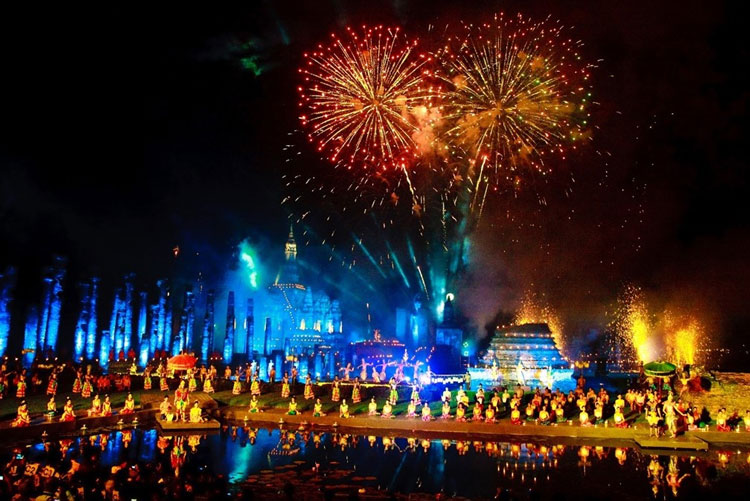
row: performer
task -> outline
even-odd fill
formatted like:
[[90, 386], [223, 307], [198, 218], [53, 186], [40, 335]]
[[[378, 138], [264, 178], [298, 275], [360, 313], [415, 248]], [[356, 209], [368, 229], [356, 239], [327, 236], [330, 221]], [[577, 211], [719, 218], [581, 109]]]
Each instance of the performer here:
[[390, 400], [386, 400], [386, 401], [383, 408], [382, 414], [382, 418], [392, 418], [394, 417], [392, 413], [392, 406], [390, 402]]
[[376, 405], [375, 397], [371, 397], [371, 401], [368, 405], [368, 415], [370, 416], [374, 416], [378, 415], [377, 408], [377, 403]]
[[17, 409], [17, 417], [11, 423], [11, 427], [26, 427], [30, 425], [30, 419], [26, 401], [24, 400]]
[[81, 393], [82, 389], [82, 382], [81, 373], [80, 369], [76, 372], [76, 377], [73, 385], [72, 392], [72, 393], [77, 394]]
[[232, 394], [235, 395], [240, 395], [241, 393], [242, 386], [239, 377], [237, 377], [234, 382], [233, 385]]
[[442, 394], [441, 400], [444, 402], [450, 402], [452, 396], [451, 392], [448, 388], [447, 386], [446, 386]]
[[187, 400], [184, 398], [176, 398], [174, 403], [176, 416], [178, 420], [186, 421], [187, 415]]
[[290, 394], [290, 388], [288, 376], [285, 372], [282, 379], [281, 396], [281, 398], [288, 398]]
[[419, 389], [418, 385], [415, 383], [413, 384], [412, 385], [412, 391], [410, 399], [413, 400], [419, 401], [420, 400]]
[[203, 392], [209, 394], [214, 393], [214, 389], [211, 382], [211, 378], [207, 377], [204, 382], [203, 388]]
[[349, 412], [349, 408], [347, 404], [345, 399], [343, 399], [341, 404], [340, 407], [340, 418], [348, 418], [350, 417]]
[[482, 383], [480, 383], [477, 390], [475, 394], [475, 400], [479, 403], [483, 405], [485, 395]]
[[295, 397], [291, 397], [291, 399], [288, 406], [288, 410], [287, 414], [290, 415], [297, 415], [298, 413], [298, 405], [296, 401]]
[[466, 420], [466, 412], [465, 407], [463, 403], [459, 403], [457, 407], [456, 416], [456, 421], [459, 422], [465, 422]]
[[168, 383], [166, 376], [163, 374], [159, 376], [160, 380], [160, 391], [164, 392], [169, 390]]
[[423, 404], [421, 412], [422, 417], [422, 421], [429, 421], [432, 419], [431, 414], [431, 410], [426, 400]]
[[340, 399], [340, 383], [337, 376], [336, 376], [332, 384], [332, 396], [331, 398], [333, 402], [338, 402]]
[[360, 374], [360, 378], [363, 382], [366, 381], [367, 377], [367, 367], [374, 364], [368, 364], [366, 360], [363, 358], [360, 366], [361, 368]]
[[67, 398], [66, 403], [63, 408], [63, 412], [60, 418], [60, 422], [70, 422], [75, 421], [75, 417], [76, 418], [72, 402], [71, 402], [70, 398]]
[[520, 411], [518, 407], [518, 405], [517, 405], [512, 408], [510, 419], [511, 417], [511, 424], [520, 425], [521, 423], [521, 416]]
[[251, 395], [258, 397], [261, 393], [259, 380], [257, 375], [254, 375], [252, 381], [250, 391], [251, 389]]
[[616, 407], [615, 410], [613, 420], [614, 418], [614, 423], [616, 427], [621, 428], [625, 428], [628, 426], [623, 414], [622, 409], [621, 407]]
[[191, 368], [188, 372], [188, 391], [191, 392], [195, 392], [197, 389], [198, 383], [197, 385], [197, 380], [195, 375], [195, 371]]
[[110, 399], [108, 395], [105, 395], [105, 398], [101, 408], [100, 416], [104, 417], [111, 416], [112, 414]]
[[129, 371], [130, 375], [133, 376], [137, 375], [137, 371], [138, 369], [136, 364], [135, 361], [133, 361], [130, 366]]
[[320, 398], [317, 398], [315, 403], [314, 406], [314, 411], [313, 415], [314, 417], [318, 417], [325, 416], [325, 415], [322, 411], [322, 404]]
[[56, 413], [56, 408], [55, 397], [51, 396], [46, 406], [46, 414], [48, 421], [52, 421], [52, 420]]
[[394, 378], [391, 378], [390, 382], [388, 383], [390, 384], [389, 401], [392, 406], [397, 404], [398, 399], [397, 384]]
[[161, 419], [167, 419], [167, 415], [171, 412], [172, 406], [167, 395], [165, 395], [164, 398], [160, 404], [159, 409]]
[[134, 411], [135, 403], [131, 393], [128, 393], [124, 403], [124, 407], [122, 411], [121, 410], [121, 414], [130, 414], [134, 413]]
[[202, 417], [202, 411], [198, 404], [197, 399], [193, 404], [192, 408], [190, 409], [189, 418], [191, 423], [200, 423], [204, 421]]
[[415, 400], [411, 400], [408, 405], [407, 410], [407, 418], [415, 418], [416, 416], [416, 402]]
[[539, 412], [538, 419], [539, 420], [539, 424], [544, 425], [548, 425], [550, 422], [550, 415], [546, 407], [542, 407]]
[[269, 361], [268, 367], [268, 371], [269, 383], [271, 384], [275, 384], [276, 370], [272, 361]]
[[143, 380], [143, 390], [148, 391], [152, 389], [152, 383], [151, 372], [150, 368], [147, 367], [144, 371]]
[[307, 400], [313, 399], [314, 397], [313, 389], [312, 384], [312, 380], [309, 374], [306, 377], [304, 392], [304, 399]]
[[57, 387], [57, 377], [55, 372], [53, 372], [50, 376], [46, 392], [47, 395], [55, 396], [56, 395]]
[[258, 395], [252, 395], [249, 406], [249, 412], [251, 413], [255, 413], [262, 412], [259, 408], [259, 402], [257, 396]]
[[579, 421], [581, 426], [591, 426], [588, 413], [586, 411], [585, 407], [583, 407], [580, 412], [579, 415]]
[[484, 420], [484, 410], [482, 404], [478, 401], [476, 401], [474, 406], [472, 416], [472, 420], [477, 421]]
[[89, 417], [94, 416], [99, 416], [101, 413], [101, 401], [98, 394], [97, 393], [92, 401], [92, 403], [91, 407], [88, 411], [88, 415]]
[[346, 367], [339, 369], [339, 371], [344, 373], [344, 377], [343, 380], [348, 382], [350, 379], [350, 374], [354, 369], [351, 365], [350, 363], [347, 363]]
[[352, 402], [355, 404], [362, 402], [361, 401], [360, 386], [359, 379], [355, 378], [354, 384], [352, 392]]
[[485, 413], [485, 422], [492, 423], [496, 422], [495, 421], [495, 409], [493, 406], [489, 405], [486, 410]]
[[449, 400], [443, 400], [441, 418], [444, 419], [450, 419], [451, 415], [450, 411], [451, 411]]

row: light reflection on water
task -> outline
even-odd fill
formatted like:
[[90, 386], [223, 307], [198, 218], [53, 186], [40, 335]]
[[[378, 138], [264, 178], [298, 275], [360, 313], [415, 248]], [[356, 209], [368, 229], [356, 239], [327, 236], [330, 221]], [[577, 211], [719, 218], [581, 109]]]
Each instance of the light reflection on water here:
[[651, 456], [640, 453], [637, 449], [529, 443], [424, 440], [415, 438], [383, 437], [231, 427], [213, 435], [167, 437], [154, 430], [124, 430], [61, 441], [50, 447], [38, 442], [25, 449], [30, 461], [53, 462], [61, 447], [69, 452], [81, 448], [81, 442], [101, 450], [98, 467], [107, 469], [124, 461], [157, 462], [189, 472], [207, 471], [224, 475], [236, 486], [249, 482], [257, 492], [278, 492], [286, 483], [296, 484], [299, 492], [333, 485], [352, 486], [370, 492], [382, 491], [443, 493], [472, 498], [491, 498], [504, 488], [513, 493], [535, 491], [545, 498], [560, 493], [574, 494], [583, 488], [596, 495], [648, 497], [652, 495], [670, 498], [682, 494], [723, 492], [731, 495], [750, 478], [750, 453], [746, 451], [712, 451], [699, 456]]

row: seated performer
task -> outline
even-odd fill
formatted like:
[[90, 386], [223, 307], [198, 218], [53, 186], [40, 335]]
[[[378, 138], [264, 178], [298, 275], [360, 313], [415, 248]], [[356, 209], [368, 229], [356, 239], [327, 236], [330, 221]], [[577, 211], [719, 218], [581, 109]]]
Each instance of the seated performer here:
[[199, 407], [197, 399], [193, 404], [192, 408], [190, 409], [189, 418], [191, 423], [199, 423], [203, 422], [202, 413], [202, 409]]
[[[242, 385], [239, 378], [239, 377], [234, 380], [232, 392], [233, 395], [241, 395]], [[191, 411], [192, 413], [192, 408]]]
[[214, 393], [214, 390], [211, 382], [211, 378], [207, 377], [204, 382], [203, 388], [203, 392], [209, 394]]
[[375, 397], [371, 397], [371, 401], [368, 405], [368, 415], [370, 416], [374, 416], [378, 415], [377, 408], [377, 403], [376, 405]]
[[104, 417], [111, 416], [112, 414], [111, 405], [110, 400], [108, 395], [105, 395], [105, 399], [102, 405], [101, 409], [100, 416]]
[[447, 386], [446, 386], [442, 394], [442, 398], [440, 399], [444, 402], [446, 401], [450, 402], [451, 398], [451, 392], [448, 388]]
[[546, 408], [542, 407], [539, 412], [538, 418], [539, 422], [539, 424], [544, 425], [548, 425], [550, 422], [550, 415]]
[[28, 409], [25, 400], [21, 402], [21, 405], [17, 409], [17, 416], [11, 423], [11, 427], [27, 427], [30, 423], [30, 419]]
[[411, 400], [408, 405], [407, 410], [407, 418], [415, 418], [416, 416], [416, 412], [417, 408], [415, 400]]
[[298, 407], [295, 397], [291, 397], [291, 399], [288, 405], [288, 410], [287, 414], [290, 415], [297, 415], [298, 413], [297, 407]]
[[580, 412], [579, 415], [579, 421], [581, 426], [591, 426], [591, 422], [589, 420], [589, 416], [585, 409], [585, 407], [583, 407]]
[[456, 417], [456, 421], [461, 422], [465, 422], [466, 420], [466, 408], [462, 402], [459, 402], [457, 406]]
[[472, 418], [475, 422], [476, 421], [484, 420], [484, 412], [483, 405], [478, 401], [476, 401], [473, 410]]
[[91, 407], [87, 412], [89, 417], [94, 416], [99, 416], [101, 412], [101, 401], [99, 396], [97, 393], [92, 401], [92, 403]]
[[511, 417], [510, 415], [511, 422], [512, 424], [519, 425], [521, 424], [521, 414], [519, 409], [518, 406], [514, 406], [511, 412]]
[[60, 418], [60, 422], [67, 422], [74, 421], [76, 417], [72, 403], [69, 397], [64, 405], [63, 412]]
[[47, 420], [51, 422], [56, 413], [56, 404], [54, 396], [51, 396], [50, 399], [47, 404], [46, 408], [46, 412]]
[[340, 406], [340, 417], [343, 418], [348, 418], [350, 417], [349, 412], [349, 408], [347, 404], [346, 403], [346, 399], [342, 399], [342, 403]]
[[259, 401], [257, 397], [257, 395], [252, 395], [249, 405], [249, 412], [251, 413], [255, 413], [262, 412], [262, 411], [259, 407]]
[[326, 414], [322, 412], [322, 404], [320, 398], [317, 398], [315, 403], [314, 406], [314, 410], [313, 417], [318, 417], [325, 416]]
[[422, 408], [421, 413], [423, 422], [424, 421], [429, 421], [432, 419], [431, 414], [431, 410], [427, 402], [425, 401]]
[[492, 423], [496, 422], [495, 421], [495, 408], [491, 405], [489, 405], [486, 410], [485, 413], [485, 422]]
[[251, 395], [256, 396], [260, 396], [261, 393], [260, 388], [260, 383], [257, 375], [254, 375], [252, 381], [250, 391], [251, 391]]
[[613, 418], [615, 426], [619, 428], [627, 428], [628, 426], [627, 422], [624, 417], [622, 410], [622, 407], [616, 407]]
[[134, 413], [135, 403], [131, 393], [128, 393], [128, 394], [125, 400], [123, 409], [120, 414], [130, 414]]
[[172, 406], [169, 400], [169, 397], [165, 395], [163, 400], [160, 404], [159, 409], [161, 419], [166, 419], [168, 414], [170, 413]]
[[381, 413], [382, 418], [390, 418], [394, 417], [392, 413], [392, 406], [390, 400], [386, 400], [386, 401], [383, 408], [382, 415]]
[[441, 418], [444, 419], [450, 419], [451, 417], [451, 413], [450, 405], [449, 401], [443, 401]]

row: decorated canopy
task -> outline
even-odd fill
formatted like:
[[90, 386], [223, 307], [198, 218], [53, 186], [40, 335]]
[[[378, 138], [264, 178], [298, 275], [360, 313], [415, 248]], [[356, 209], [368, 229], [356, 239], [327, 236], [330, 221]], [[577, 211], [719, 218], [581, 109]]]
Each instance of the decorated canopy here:
[[644, 365], [644, 372], [647, 376], [656, 377], [666, 377], [670, 376], [674, 374], [676, 370], [676, 366], [670, 363], [666, 362], [651, 362]]
[[170, 358], [167, 362], [167, 368], [170, 370], [186, 370], [190, 369], [194, 367], [197, 361], [196, 357], [189, 355], [184, 354], [182, 355], [177, 355]]

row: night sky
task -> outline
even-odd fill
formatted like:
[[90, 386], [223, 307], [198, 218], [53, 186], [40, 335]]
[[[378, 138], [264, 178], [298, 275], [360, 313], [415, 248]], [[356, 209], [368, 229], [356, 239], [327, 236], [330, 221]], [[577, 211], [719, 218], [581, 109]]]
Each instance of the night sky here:
[[[723, 2], [527, 2], [348, 1], [285, 2], [258, 0], [238, 6], [150, 6], [137, 12], [109, 9], [3, 7], [0, 17], [2, 76], [0, 116], [0, 265], [16, 264], [20, 269], [19, 301], [35, 299], [41, 269], [55, 252], [69, 257], [71, 278], [97, 274], [114, 282], [125, 272], [134, 270], [145, 284], [170, 273], [220, 276], [235, 245], [245, 237], [279, 248], [288, 228], [288, 212], [279, 204], [285, 193], [281, 178], [290, 132], [298, 128], [296, 87], [302, 52], [350, 24], [398, 24], [414, 37], [427, 36], [428, 26], [488, 19], [495, 10], [561, 20], [585, 45], [584, 54], [599, 65], [594, 72], [594, 142], [547, 182], [518, 195], [500, 195], [476, 236], [475, 254], [460, 303], [465, 314], [478, 322], [492, 316], [499, 303], [512, 304], [530, 283], [542, 291], [576, 328], [593, 324], [624, 283], [637, 282], [664, 303], [676, 302], [700, 310], [705, 322], [739, 340], [746, 334], [750, 236], [746, 215], [750, 190], [746, 168], [748, 46], [741, 14]], [[176, 270], [172, 250], [178, 244], [184, 253], [201, 255]]]

